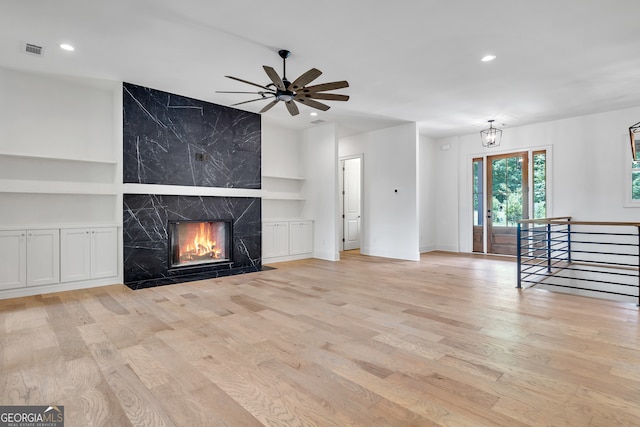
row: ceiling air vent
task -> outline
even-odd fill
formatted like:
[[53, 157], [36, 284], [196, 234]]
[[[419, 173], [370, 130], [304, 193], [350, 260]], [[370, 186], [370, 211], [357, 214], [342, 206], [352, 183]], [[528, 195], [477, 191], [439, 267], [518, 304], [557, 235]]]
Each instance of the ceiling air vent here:
[[43, 47], [34, 44], [26, 43], [25, 46], [24, 52], [35, 55], [40, 56], [42, 56], [43, 52]]
[[318, 119], [316, 120], [309, 122], [313, 124], [319, 124], [324, 123], [327, 121], [320, 119]]

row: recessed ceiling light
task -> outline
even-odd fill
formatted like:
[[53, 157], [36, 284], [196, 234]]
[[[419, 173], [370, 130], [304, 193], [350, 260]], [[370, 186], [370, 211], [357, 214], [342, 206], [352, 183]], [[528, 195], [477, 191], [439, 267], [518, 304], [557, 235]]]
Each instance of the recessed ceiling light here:
[[74, 51], [75, 49], [72, 45], [64, 43], [59, 45], [60, 48], [67, 51]]
[[482, 57], [481, 61], [484, 62], [488, 62], [492, 61], [496, 59], [496, 56], [494, 55], [487, 55], [483, 57]]
[[316, 116], [319, 114], [316, 112], [311, 112], [310, 115], [312, 116]]

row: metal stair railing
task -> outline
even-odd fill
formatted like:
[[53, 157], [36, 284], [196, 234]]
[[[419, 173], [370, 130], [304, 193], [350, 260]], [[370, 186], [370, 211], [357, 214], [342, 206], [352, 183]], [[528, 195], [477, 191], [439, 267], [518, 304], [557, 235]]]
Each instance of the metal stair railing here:
[[548, 288], [563, 288], [567, 290], [585, 292], [589, 295], [601, 293], [623, 297], [635, 298], [640, 307], [640, 223], [622, 222], [599, 222], [573, 221], [570, 216], [519, 221], [517, 231], [518, 250], [517, 255], [517, 288], [522, 288], [523, 284], [530, 284], [530, 287], [542, 285]]

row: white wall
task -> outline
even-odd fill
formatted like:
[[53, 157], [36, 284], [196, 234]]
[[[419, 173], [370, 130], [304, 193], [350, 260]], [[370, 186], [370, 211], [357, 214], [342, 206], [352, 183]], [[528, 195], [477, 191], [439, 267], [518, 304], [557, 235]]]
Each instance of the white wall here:
[[436, 157], [438, 182], [437, 197], [437, 249], [470, 252], [472, 251], [471, 158], [534, 148], [548, 148], [550, 154], [549, 177], [550, 181], [549, 216], [572, 216], [575, 220], [596, 221], [637, 221], [640, 216], [640, 208], [625, 207], [624, 183], [627, 178], [624, 167], [625, 159], [630, 160], [628, 137], [628, 127], [640, 120], [640, 108], [629, 109], [572, 118], [515, 128], [504, 128], [501, 147], [486, 149], [481, 146], [479, 134], [440, 139], [435, 142], [438, 147], [449, 145], [449, 151], [436, 150]]
[[314, 219], [314, 257], [332, 261], [339, 261], [338, 222], [339, 207], [338, 200], [338, 146], [336, 125], [328, 124], [308, 129], [303, 132], [302, 156], [306, 171], [305, 203], [302, 212], [304, 218]]
[[419, 260], [419, 238], [418, 173], [419, 151], [417, 128], [415, 122], [344, 138], [340, 140], [339, 158], [363, 153], [364, 157], [363, 167], [364, 175], [362, 238], [361, 254], [411, 260]]
[[275, 124], [269, 123], [266, 118], [262, 116], [261, 133], [262, 171], [262, 175], [279, 176], [303, 176], [304, 166], [301, 165], [301, 150], [302, 132], [284, 128]]
[[48, 75], [0, 69], [0, 152], [80, 159], [115, 160], [113, 92], [120, 87], [119, 82], [63, 78]]
[[419, 163], [418, 172], [419, 194], [419, 225], [420, 229], [419, 236], [419, 244], [420, 252], [427, 252], [437, 249], [437, 238], [436, 215], [438, 202], [437, 197], [437, 176], [435, 172], [436, 168], [436, 151], [440, 148], [433, 139], [421, 135], [419, 138]]

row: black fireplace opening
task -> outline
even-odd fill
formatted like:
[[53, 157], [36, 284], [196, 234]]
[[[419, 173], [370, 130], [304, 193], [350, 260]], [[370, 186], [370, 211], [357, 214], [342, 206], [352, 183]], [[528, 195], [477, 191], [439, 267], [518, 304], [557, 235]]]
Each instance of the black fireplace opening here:
[[232, 264], [232, 220], [185, 220], [183, 221], [169, 221], [169, 268], [173, 269], [205, 266], [209, 264]]

